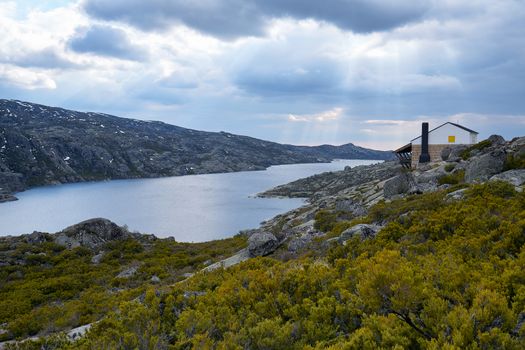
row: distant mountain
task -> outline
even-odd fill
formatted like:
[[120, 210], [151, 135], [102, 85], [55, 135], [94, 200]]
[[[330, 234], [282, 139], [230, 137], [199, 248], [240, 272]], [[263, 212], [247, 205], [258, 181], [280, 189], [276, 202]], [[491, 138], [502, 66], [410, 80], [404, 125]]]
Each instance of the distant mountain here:
[[392, 153], [367, 149], [348, 144], [340, 146], [325, 145], [314, 147], [288, 145], [222, 132], [207, 132], [188, 129], [156, 121], [145, 121], [118, 117], [100, 113], [85, 113], [20, 101], [0, 99], [0, 193], [20, 191], [30, 187], [50, 184], [109, 179], [140, 178], [264, 169], [271, 165], [313, 162], [326, 162], [336, 158], [357, 159], [392, 159]]

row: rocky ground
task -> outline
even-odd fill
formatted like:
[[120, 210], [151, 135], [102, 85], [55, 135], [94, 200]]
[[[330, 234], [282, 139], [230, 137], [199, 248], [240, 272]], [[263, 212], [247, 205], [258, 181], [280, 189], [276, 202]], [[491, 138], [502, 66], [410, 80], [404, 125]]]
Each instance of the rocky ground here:
[[[442, 161], [424, 165], [413, 171], [404, 170], [397, 162], [391, 161], [369, 166], [346, 167], [343, 171], [323, 173], [282, 185], [259, 194], [263, 196], [305, 197], [309, 199], [309, 204], [276, 217], [262, 224], [260, 228], [250, 232], [249, 251], [252, 256], [267, 255], [277, 252], [293, 255], [305, 250], [319, 237], [325, 234], [314, 227], [316, 213], [323, 209], [330, 213], [345, 212], [345, 220], [358, 218], [366, 215], [370, 207], [380, 201], [386, 202], [412, 194], [424, 193], [448, 188], [454, 184], [501, 180], [513, 184], [521, 192], [525, 184], [525, 171], [523, 161], [525, 157], [525, 137], [517, 138], [507, 142], [500, 136], [494, 135], [487, 140], [471, 147], [460, 145], [447, 148], [443, 152]], [[379, 222], [370, 224], [359, 224], [344, 231], [340, 236], [332, 239], [342, 243], [353, 235], [358, 234], [365, 238], [374, 236], [381, 228], [384, 223]], [[462, 189], [450, 194], [451, 199], [461, 199]]]
[[[71, 226], [59, 232], [55, 233], [33, 232], [34, 233], [18, 236], [8, 236], [0, 237], [0, 244], [5, 245], [10, 249], [0, 250], [0, 266], [17, 265], [25, 265], [27, 262], [25, 256], [21, 256], [14, 253], [20, 245], [27, 244], [39, 244], [48, 242], [57, 244], [68, 249], [72, 249], [78, 247], [84, 247], [98, 253], [103, 253], [101, 249], [105, 244], [109, 242], [129, 239], [133, 239], [145, 244], [151, 243], [157, 239], [154, 235], [146, 235], [134, 232], [129, 232], [126, 228], [121, 227], [106, 219], [98, 218], [94, 218]], [[94, 256], [96, 261], [97, 255]]]
[[329, 161], [337, 158], [356, 159], [392, 159], [392, 152], [375, 151], [348, 144], [340, 146], [325, 145], [316, 147], [285, 145], [222, 132], [206, 132], [182, 128], [160, 122], [121, 118], [99, 113], [84, 113], [25, 102], [0, 99], [0, 201], [14, 200], [13, 193], [35, 186], [73, 182], [129, 178], [140, 178], [264, 169], [271, 165]]

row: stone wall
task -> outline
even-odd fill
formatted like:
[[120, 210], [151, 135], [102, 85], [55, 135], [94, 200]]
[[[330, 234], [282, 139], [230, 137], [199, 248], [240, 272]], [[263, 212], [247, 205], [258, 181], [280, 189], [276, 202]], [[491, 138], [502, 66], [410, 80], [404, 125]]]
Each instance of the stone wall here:
[[[432, 162], [441, 161], [441, 153], [443, 149], [449, 146], [448, 144], [440, 144], [436, 145], [429, 145], [429, 153], [431, 161]], [[412, 148], [412, 168], [417, 168], [419, 160], [419, 157], [421, 153], [421, 145], [414, 145], [413, 143]]]

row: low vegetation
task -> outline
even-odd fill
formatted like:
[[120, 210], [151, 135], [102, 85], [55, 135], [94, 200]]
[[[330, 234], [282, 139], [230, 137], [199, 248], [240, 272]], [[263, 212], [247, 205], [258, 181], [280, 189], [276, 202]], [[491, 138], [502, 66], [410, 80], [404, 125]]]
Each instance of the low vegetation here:
[[508, 154], [506, 157], [504, 165], [504, 171], [518, 169], [525, 169], [525, 154], [518, 154], [516, 155], [512, 154]]
[[465, 171], [464, 170], [460, 170], [455, 172], [443, 175], [438, 179], [438, 183], [439, 185], [448, 184], [454, 185], [459, 184], [464, 182], [465, 175]]
[[[140, 294], [139, 298], [121, 297], [104, 302], [105, 298], [93, 291], [94, 298], [73, 297], [73, 301], [93, 300], [93, 309], [79, 309], [77, 317], [94, 314], [102, 307], [108, 311], [83, 339], [75, 343], [59, 338], [40, 340], [40, 344], [27, 342], [23, 346], [28, 349], [39, 348], [45, 340], [49, 349], [330, 349], [524, 349], [525, 342], [525, 194], [516, 192], [512, 186], [500, 181], [470, 187], [461, 201], [448, 199], [446, 191], [413, 196], [388, 203], [382, 202], [373, 207], [366, 221], [386, 223], [376, 238], [365, 240], [355, 237], [343, 245], [335, 244], [327, 250], [320, 250], [306, 257], [284, 262], [269, 258], [252, 259], [229, 269], [197, 274], [193, 278], [168, 288], [147, 284], [129, 294]], [[339, 217], [320, 214], [322, 228], [338, 229]], [[55, 292], [54, 298], [72, 297], [71, 288]], [[70, 255], [82, 261], [82, 251], [71, 251]], [[52, 291], [45, 279], [39, 282], [47, 293]], [[69, 270], [61, 276], [66, 278], [75, 272]], [[4, 314], [4, 320], [14, 319]], [[111, 279], [104, 283], [116, 283]]]
[[488, 139], [487, 139], [471, 146], [462, 152], [461, 153], [460, 155], [463, 160], [467, 160], [472, 156], [472, 152], [475, 151], [481, 151], [486, 148], [492, 146], [492, 141]]
[[[194, 272], [212, 262], [231, 255], [246, 245], [246, 239], [240, 235], [230, 239], [194, 244], [176, 242], [168, 239], [155, 241], [145, 246], [135, 240], [117, 241], [109, 243], [105, 248], [106, 252], [98, 264], [91, 263], [95, 252], [83, 247], [70, 250], [51, 242], [39, 244], [19, 244], [15, 250], [9, 252], [11, 258], [18, 259], [20, 264], [0, 267], [0, 325], [6, 322], [5, 332], [0, 335], [0, 341], [9, 339], [46, 334], [90, 323], [99, 320], [112, 310], [116, 309], [121, 302], [133, 300], [142, 294], [153, 283], [152, 276], [159, 277], [161, 287], [172, 284], [185, 278], [183, 274]], [[122, 270], [133, 266], [137, 267], [136, 273], [127, 278], [117, 277]], [[10, 250], [9, 245], [3, 244], [0, 248], [3, 252]]]
[[455, 169], [456, 165], [455, 163], [449, 163], [445, 165], [444, 169], [446, 172], [450, 172]]

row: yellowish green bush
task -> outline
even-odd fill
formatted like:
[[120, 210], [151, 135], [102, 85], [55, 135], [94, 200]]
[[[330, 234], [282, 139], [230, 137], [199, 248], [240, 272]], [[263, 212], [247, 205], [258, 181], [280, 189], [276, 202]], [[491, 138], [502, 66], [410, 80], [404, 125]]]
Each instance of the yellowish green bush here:
[[446, 174], [442, 176], [438, 179], [438, 185], [449, 184], [453, 185], [458, 184], [464, 182], [465, 172], [464, 170], [459, 170], [454, 173]]

